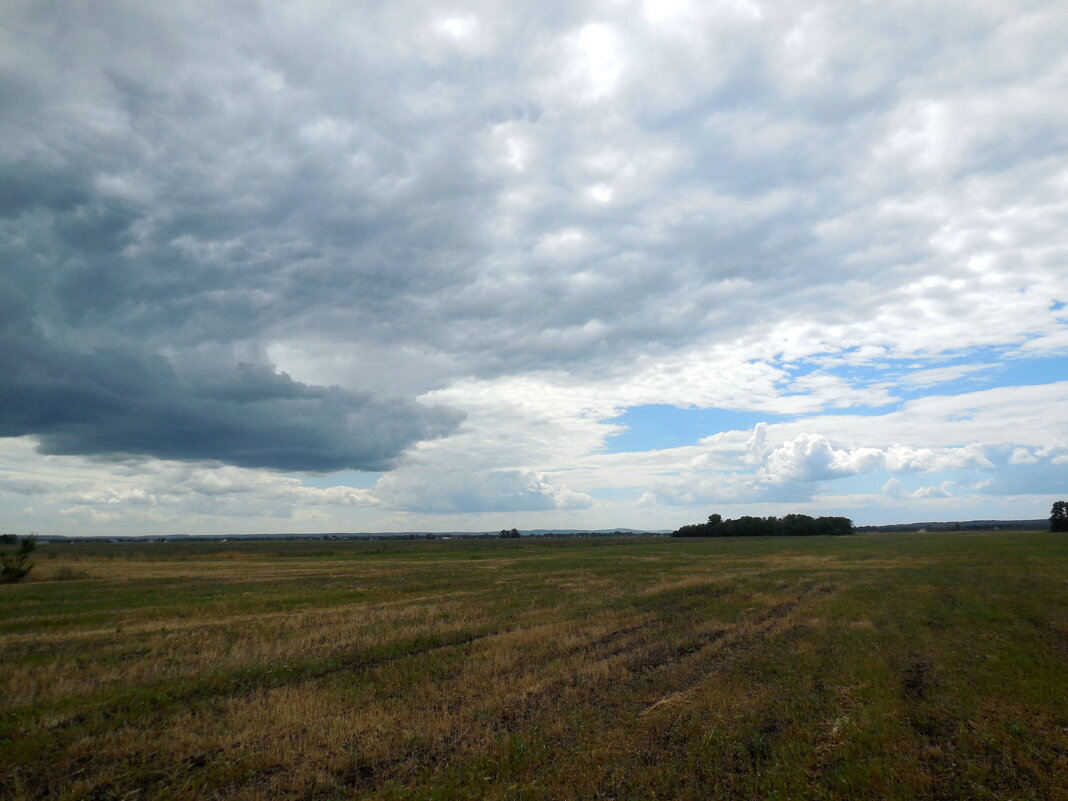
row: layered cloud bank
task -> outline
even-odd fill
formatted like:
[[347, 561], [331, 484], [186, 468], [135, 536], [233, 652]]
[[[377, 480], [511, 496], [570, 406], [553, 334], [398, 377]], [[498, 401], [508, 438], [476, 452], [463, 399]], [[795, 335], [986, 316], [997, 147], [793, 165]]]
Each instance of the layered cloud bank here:
[[1068, 13], [1061, 3], [912, 5], [857, 9], [850, 3], [661, 3], [481, 4], [392, 3], [372, 10], [331, 2], [196, 9], [115, 2], [60, 9], [29, 2], [11, 4], [0, 27], [4, 74], [0, 94], [0, 512], [11, 529], [100, 531], [257, 529], [484, 528], [563, 525], [676, 527], [716, 503], [728, 514], [804, 509], [876, 522], [909, 517], [1041, 516], [1068, 487], [1068, 306], [1068, 55]]
[[268, 366], [214, 364], [206, 371], [201, 364], [183, 375], [164, 356], [114, 348], [83, 352], [29, 339], [11, 330], [0, 363], [6, 389], [0, 397], [0, 436], [36, 435], [42, 454], [85, 454], [102, 457], [137, 456], [185, 460], [214, 460], [235, 465], [290, 470], [388, 469], [405, 448], [418, 441], [450, 434], [463, 418], [461, 413], [440, 407], [425, 407], [410, 399], [383, 397], [374, 393], [304, 385]]

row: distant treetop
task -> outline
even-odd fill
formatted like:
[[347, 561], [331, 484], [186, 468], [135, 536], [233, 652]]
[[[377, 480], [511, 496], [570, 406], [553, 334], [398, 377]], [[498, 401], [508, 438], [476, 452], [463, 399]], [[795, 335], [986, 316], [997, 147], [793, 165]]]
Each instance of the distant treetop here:
[[1050, 519], [1050, 532], [1068, 532], [1068, 502], [1061, 500], [1054, 503], [1051, 510]]

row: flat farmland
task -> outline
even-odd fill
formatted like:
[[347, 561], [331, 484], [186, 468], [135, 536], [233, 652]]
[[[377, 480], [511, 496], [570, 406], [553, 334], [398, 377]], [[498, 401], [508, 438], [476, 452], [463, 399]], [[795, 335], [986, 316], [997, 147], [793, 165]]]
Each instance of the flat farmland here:
[[982, 799], [1068, 799], [1068, 537], [1034, 531], [748, 539], [591, 539], [359, 542], [323, 541], [52, 545], [40, 547], [30, 581], [0, 587], [0, 797], [15, 799]]

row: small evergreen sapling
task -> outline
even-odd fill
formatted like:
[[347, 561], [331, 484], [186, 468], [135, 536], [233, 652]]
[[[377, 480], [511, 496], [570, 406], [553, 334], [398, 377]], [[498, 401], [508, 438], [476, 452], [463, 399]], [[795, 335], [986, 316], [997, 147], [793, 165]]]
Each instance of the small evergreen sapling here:
[[29, 557], [36, 547], [36, 536], [32, 535], [22, 539], [17, 549], [10, 553], [0, 553], [0, 583], [15, 583], [21, 581], [32, 569], [33, 563], [29, 562]]

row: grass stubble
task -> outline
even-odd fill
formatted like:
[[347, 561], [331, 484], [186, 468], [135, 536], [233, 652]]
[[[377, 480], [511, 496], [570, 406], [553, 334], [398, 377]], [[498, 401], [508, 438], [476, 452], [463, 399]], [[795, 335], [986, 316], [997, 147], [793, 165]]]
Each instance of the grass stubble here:
[[860, 535], [848, 538], [701, 540], [662, 539], [440, 542], [214, 543], [55, 546], [27, 583], [0, 588], [0, 797], [14, 799], [704, 799], [709, 798], [1064, 799], [1068, 791], [1068, 538], [1039, 533], [999, 532], [976, 534]]

